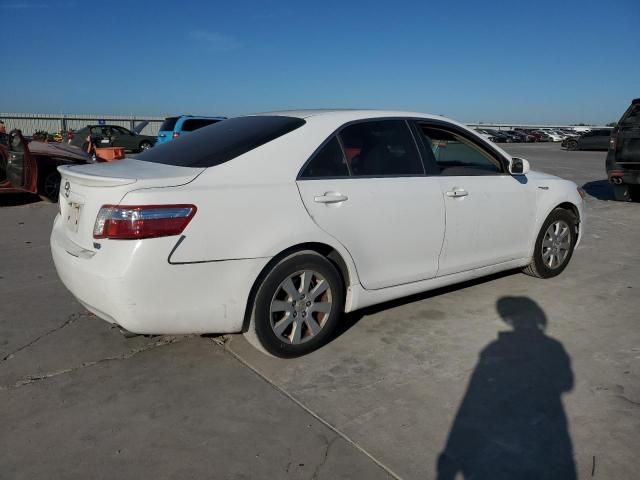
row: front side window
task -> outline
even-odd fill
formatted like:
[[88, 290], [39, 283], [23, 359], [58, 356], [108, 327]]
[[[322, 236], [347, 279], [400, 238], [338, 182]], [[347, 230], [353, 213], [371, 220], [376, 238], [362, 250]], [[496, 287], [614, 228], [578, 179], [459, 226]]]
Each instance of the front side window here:
[[428, 158], [424, 160], [433, 162], [436, 166], [436, 171], [442, 176], [461, 176], [492, 175], [504, 173], [500, 162], [476, 143], [458, 134], [447, 129], [428, 125], [421, 125], [419, 128], [423, 136], [422, 138]]
[[321, 149], [316, 152], [301, 174], [300, 178], [326, 178], [349, 177], [349, 170], [342, 149], [336, 137], [334, 135]]
[[345, 127], [339, 134], [343, 146], [346, 159], [354, 176], [386, 176], [419, 175], [425, 174], [412, 134], [405, 120], [380, 120], [356, 123]]
[[122, 127], [119, 127], [115, 126], [117, 127], [112, 127], [113, 131], [114, 134], [124, 136], [130, 136], [131, 134], [132, 133], [128, 130]]

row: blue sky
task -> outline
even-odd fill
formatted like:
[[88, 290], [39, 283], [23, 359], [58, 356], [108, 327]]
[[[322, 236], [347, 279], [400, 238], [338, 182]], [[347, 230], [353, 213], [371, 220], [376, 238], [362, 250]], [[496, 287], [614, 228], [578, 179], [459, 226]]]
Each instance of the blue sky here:
[[462, 121], [581, 122], [603, 123], [617, 120], [632, 98], [640, 96], [640, 4], [639, 0], [583, 1], [532, 0], [503, 2], [458, 0], [454, 2], [400, 1], [206, 1], [134, 1], [84, 2], [41, 0], [0, 0], [1, 38], [4, 51], [0, 65], [0, 111], [29, 112], [162, 115], [179, 113], [228, 115], [293, 108], [353, 107], [406, 109], [446, 115]]

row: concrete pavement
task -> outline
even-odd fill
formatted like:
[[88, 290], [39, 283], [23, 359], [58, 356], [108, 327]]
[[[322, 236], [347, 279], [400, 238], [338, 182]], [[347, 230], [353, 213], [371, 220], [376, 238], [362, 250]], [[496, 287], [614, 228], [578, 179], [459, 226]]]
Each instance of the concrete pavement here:
[[586, 233], [567, 270], [555, 279], [539, 280], [514, 272], [389, 303], [349, 315], [340, 334], [328, 346], [294, 361], [268, 358], [253, 350], [240, 336], [125, 338], [107, 324], [86, 313], [58, 282], [49, 257], [47, 237], [56, 206], [37, 203], [0, 207], [0, 359], [0, 478], [390, 478], [451, 478], [459, 471], [467, 478], [520, 478], [524, 467], [538, 478], [570, 478], [574, 468], [580, 478], [633, 478], [640, 465], [636, 447], [640, 426], [640, 345], [638, 281], [640, 270], [640, 204], [615, 203], [604, 180], [604, 152], [564, 152], [555, 144], [508, 146], [509, 151], [530, 160], [534, 168], [574, 180], [588, 190]]

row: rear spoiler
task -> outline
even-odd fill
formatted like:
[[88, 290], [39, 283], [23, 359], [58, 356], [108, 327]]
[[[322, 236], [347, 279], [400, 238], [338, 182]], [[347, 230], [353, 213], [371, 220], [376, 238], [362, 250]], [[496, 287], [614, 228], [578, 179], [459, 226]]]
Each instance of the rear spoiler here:
[[107, 187], [120, 186], [134, 183], [138, 180], [134, 178], [119, 177], [111, 176], [93, 175], [89, 173], [81, 172], [77, 171], [72, 165], [65, 165], [61, 166], [58, 166], [57, 169], [63, 177], [71, 178], [80, 185], [89, 186], [100, 186]]

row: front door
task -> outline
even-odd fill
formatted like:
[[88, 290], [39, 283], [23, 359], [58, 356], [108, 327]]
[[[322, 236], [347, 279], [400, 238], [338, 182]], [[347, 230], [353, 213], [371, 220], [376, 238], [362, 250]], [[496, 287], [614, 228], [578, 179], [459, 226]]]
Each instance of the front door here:
[[114, 126], [111, 127], [112, 135], [111, 139], [113, 147], [121, 147], [127, 150], [138, 150], [137, 138], [132, 132], [122, 127]]
[[535, 191], [526, 186], [526, 177], [515, 178], [509, 174], [498, 153], [483, 145], [481, 140], [475, 138], [458, 127], [422, 122], [419, 125], [426, 151], [432, 153], [431, 161], [435, 164], [446, 211], [446, 232], [440, 260], [439, 276], [457, 273], [500, 263], [527, 256], [535, 222]]
[[375, 120], [348, 125], [326, 142], [313, 156], [301, 173], [297, 183], [304, 204], [310, 215], [319, 227], [339, 241], [351, 253], [361, 284], [366, 289], [378, 289], [435, 277], [438, 270], [438, 260], [444, 236], [444, 203], [438, 178], [426, 176], [412, 135], [406, 120]]

